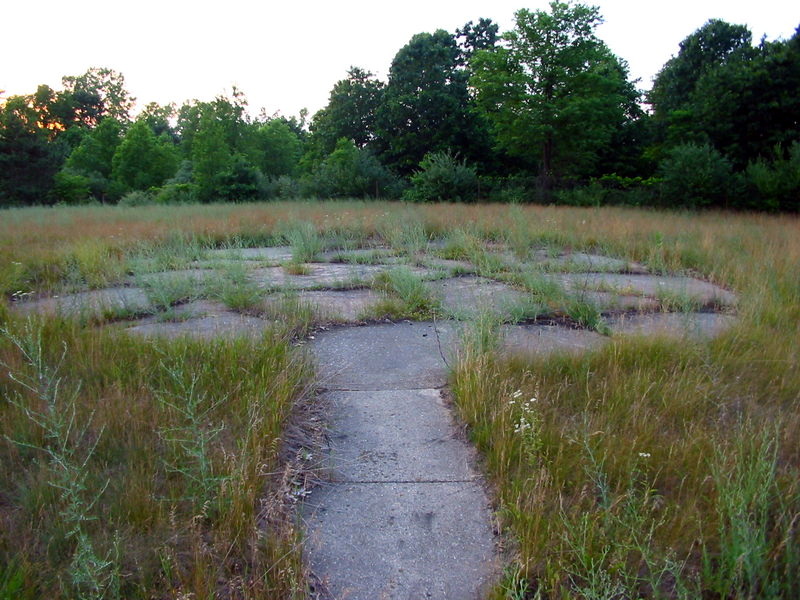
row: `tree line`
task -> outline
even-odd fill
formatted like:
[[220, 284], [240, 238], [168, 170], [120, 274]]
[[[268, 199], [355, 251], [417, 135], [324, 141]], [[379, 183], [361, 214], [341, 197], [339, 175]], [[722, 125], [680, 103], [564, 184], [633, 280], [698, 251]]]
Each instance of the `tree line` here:
[[0, 205], [103, 202], [124, 204], [229, 201], [308, 197], [379, 197], [423, 201], [534, 201], [584, 205], [624, 204], [795, 211], [800, 209], [800, 26], [789, 40], [753, 42], [749, 28], [712, 19], [681, 42], [679, 52], [667, 61], [645, 93], [630, 78], [626, 62], [613, 54], [595, 32], [602, 19], [597, 7], [553, 1], [547, 10], [518, 10], [513, 29], [501, 35], [490, 18], [471, 22], [451, 33], [443, 30], [415, 35], [393, 58], [386, 82], [355, 66], [332, 88], [327, 106], [309, 118], [304, 111], [297, 117], [249, 114], [246, 96], [236, 89], [211, 101], [188, 101], [179, 106], [148, 104], [133, 118], [135, 100], [126, 89], [123, 75], [107, 68], [92, 68], [82, 75], [63, 77], [61, 91], [42, 85], [33, 94], [7, 97], [0, 107]]

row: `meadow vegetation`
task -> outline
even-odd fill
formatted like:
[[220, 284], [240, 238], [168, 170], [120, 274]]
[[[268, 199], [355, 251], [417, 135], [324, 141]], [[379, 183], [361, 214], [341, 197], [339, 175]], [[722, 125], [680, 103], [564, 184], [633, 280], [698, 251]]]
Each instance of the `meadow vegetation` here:
[[[290, 243], [300, 261], [329, 248], [348, 249], [384, 245], [411, 259], [431, 241], [441, 258], [470, 259], [484, 275], [503, 272], [544, 310], [560, 301], [564, 292], [533, 271], [509, 272], [502, 261], [538, 250], [596, 252], [647, 265], [654, 273], [691, 273], [737, 291], [739, 323], [714, 341], [622, 338], [588, 354], [511, 358], [497, 351], [498, 320], [480, 314], [452, 368], [451, 387], [456, 409], [483, 457], [505, 541], [506, 574], [494, 592], [497, 598], [792, 598], [800, 595], [800, 372], [795, 345], [800, 333], [800, 222], [795, 218], [721, 212], [693, 213], [629, 209], [446, 204], [410, 206], [383, 202], [341, 201], [159, 207], [106, 206], [8, 209], [0, 223], [0, 555], [0, 598], [305, 597], [304, 571], [290, 509], [307, 488], [287, 429], [309, 399], [313, 373], [298, 341], [313, 330], [314, 316], [291, 292], [269, 305], [235, 265], [224, 271], [215, 296], [238, 311], [267, 310], [282, 320], [257, 340], [141, 340], [100, 317], [85, 323], [53, 316], [26, 320], [11, 308], [20, 296], [128, 284], [130, 276], [188, 267], [210, 248], [241, 248]], [[387, 271], [378, 282], [401, 316], [429, 317], [437, 305], [410, 268]], [[198, 288], [185, 281], [150, 292], [163, 308], [193, 297]], [[591, 328], [598, 314], [588, 306], [576, 306], [574, 319]], [[684, 298], [665, 298], [681, 309]]]

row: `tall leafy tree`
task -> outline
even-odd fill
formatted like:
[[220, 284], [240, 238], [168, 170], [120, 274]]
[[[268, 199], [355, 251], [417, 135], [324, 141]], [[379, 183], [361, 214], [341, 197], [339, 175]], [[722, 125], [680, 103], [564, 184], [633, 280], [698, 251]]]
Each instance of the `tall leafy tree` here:
[[124, 190], [144, 190], [162, 185], [165, 181], [175, 173], [178, 165], [178, 152], [168, 135], [157, 137], [145, 120], [137, 120], [129, 129], [117, 148], [112, 159], [112, 177], [123, 186]]
[[473, 21], [470, 21], [461, 28], [456, 29], [455, 36], [462, 53], [462, 61], [466, 66], [474, 53], [479, 50], [489, 50], [495, 47], [498, 40], [498, 34], [499, 28], [497, 24], [493, 23], [491, 19], [481, 18], [476, 25]]
[[322, 155], [328, 155], [334, 150], [339, 139], [344, 138], [351, 140], [357, 147], [362, 148], [375, 138], [375, 123], [376, 113], [382, 101], [385, 85], [370, 72], [356, 67], [351, 67], [346, 78], [337, 82], [332, 89], [327, 106], [315, 114], [311, 124], [311, 130]]
[[732, 54], [750, 49], [752, 34], [746, 26], [730, 24], [722, 20], [712, 19], [682, 41], [678, 55], [671, 58], [655, 77], [653, 86], [648, 95], [648, 101], [652, 104], [656, 117], [665, 118], [673, 111], [686, 109], [690, 102], [698, 81], [708, 72], [726, 61]]
[[639, 95], [627, 78], [627, 68], [594, 33], [601, 20], [597, 7], [551, 1], [549, 11], [520, 10], [515, 15], [515, 29], [503, 35], [504, 45], [476, 53], [472, 61], [473, 75], [471, 81], [477, 92], [477, 103], [492, 124], [499, 146], [510, 154], [521, 158], [537, 169], [543, 186], [549, 187], [555, 175], [581, 175], [591, 171], [602, 149], [626, 120]]
[[0, 205], [21, 203], [30, 204], [47, 203], [51, 201], [49, 194], [53, 184], [53, 178], [60, 168], [70, 147], [54, 136], [54, 130], [42, 125], [39, 112], [32, 96], [12, 96], [6, 100], [0, 109]]
[[296, 171], [302, 151], [302, 143], [297, 133], [282, 119], [273, 119], [258, 127], [255, 133], [255, 152], [251, 154], [253, 164], [267, 177], [277, 177], [283, 175], [291, 175]]
[[206, 110], [201, 113], [198, 127], [193, 140], [192, 148], [193, 180], [197, 187], [197, 193], [200, 200], [207, 202], [213, 200], [218, 193], [221, 174], [227, 171], [233, 164], [234, 158], [230, 148], [226, 140], [225, 129], [213, 110]]
[[112, 69], [92, 67], [82, 74], [77, 76], [66, 76], [61, 79], [66, 91], [72, 98], [75, 115], [75, 119], [80, 123], [92, 126], [108, 115], [124, 122], [130, 120], [130, 113], [135, 103], [135, 99], [126, 91], [124, 76]]
[[421, 33], [416, 35], [397, 53], [390, 68], [389, 79], [382, 101], [376, 112], [377, 146], [381, 157], [387, 165], [402, 174], [410, 174], [428, 152], [450, 150], [468, 155], [479, 140], [475, 117], [471, 112], [467, 83], [467, 72], [461, 68], [462, 56], [454, 36], [442, 29], [431, 33]]
[[103, 120], [97, 127], [83, 137], [79, 145], [74, 149], [65, 162], [65, 168], [87, 175], [96, 174], [107, 179], [111, 177], [112, 161], [117, 148], [122, 140], [122, 124], [114, 118], [109, 118]]
[[749, 161], [771, 155], [776, 145], [788, 150], [792, 143], [800, 140], [800, 43], [800, 27], [789, 41], [763, 42], [756, 48], [745, 48], [728, 56], [723, 62], [704, 72], [697, 82], [688, 103], [688, 111], [692, 117], [691, 127], [730, 159], [737, 168], [744, 168]]

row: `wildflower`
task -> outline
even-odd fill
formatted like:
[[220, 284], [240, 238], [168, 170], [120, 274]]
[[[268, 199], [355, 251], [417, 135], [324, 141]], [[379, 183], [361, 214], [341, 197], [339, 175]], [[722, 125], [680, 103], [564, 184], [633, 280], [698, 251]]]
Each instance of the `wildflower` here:
[[651, 454], [646, 452], [639, 452], [638, 455], [642, 458], [650, 458], [651, 456]]
[[512, 398], [516, 399], [522, 396], [522, 391], [518, 389], [512, 394]]

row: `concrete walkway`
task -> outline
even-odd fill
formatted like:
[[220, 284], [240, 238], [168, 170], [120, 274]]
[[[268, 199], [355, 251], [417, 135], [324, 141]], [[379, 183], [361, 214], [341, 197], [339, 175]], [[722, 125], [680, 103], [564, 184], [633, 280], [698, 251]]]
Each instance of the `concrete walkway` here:
[[472, 466], [474, 449], [460, 438], [440, 392], [446, 381], [446, 366], [443, 356], [456, 338], [450, 324], [406, 323], [335, 329], [318, 335], [313, 345], [331, 413], [329, 439], [325, 460], [330, 481], [313, 491], [303, 508], [306, 525], [306, 555], [323, 598], [348, 599], [478, 599], [489, 589], [498, 568], [488, 500], [479, 477]]

